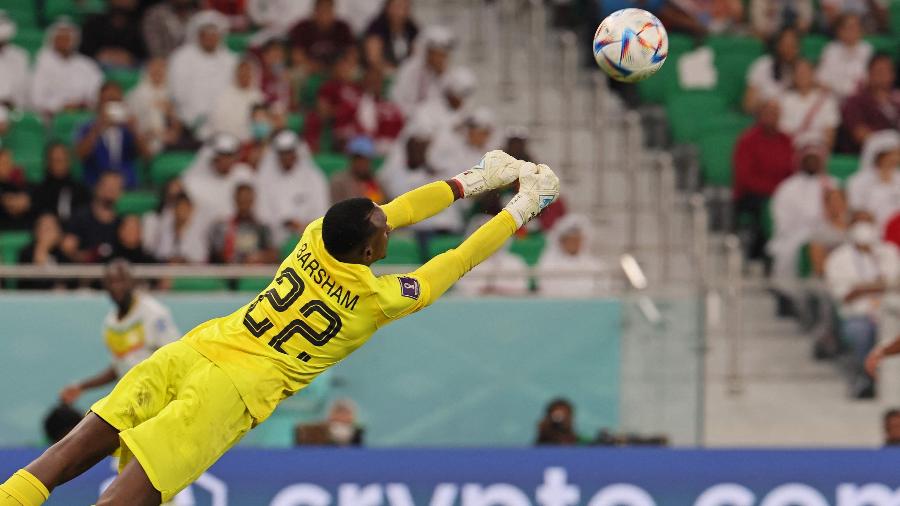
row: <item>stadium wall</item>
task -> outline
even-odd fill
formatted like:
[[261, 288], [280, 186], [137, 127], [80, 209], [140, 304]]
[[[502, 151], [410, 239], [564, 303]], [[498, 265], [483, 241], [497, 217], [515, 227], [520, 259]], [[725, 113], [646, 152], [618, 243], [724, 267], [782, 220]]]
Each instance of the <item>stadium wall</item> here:
[[[473, 299], [445, 299], [423, 312], [390, 325], [306, 392], [287, 401], [272, 417], [247, 436], [244, 445], [271, 447], [291, 446], [293, 424], [321, 416], [329, 398], [349, 396], [359, 404], [368, 446], [523, 446], [531, 444], [544, 404], [554, 396], [565, 395], [577, 405], [576, 425], [594, 431], [601, 427], [617, 428], [620, 418], [620, 345], [622, 328], [621, 303], [615, 300]], [[65, 384], [100, 371], [109, 364], [99, 327], [111, 304], [103, 295], [88, 293], [67, 294], [0, 294], [0, 316], [3, 320], [0, 395], [0, 447], [42, 446], [41, 421]], [[250, 294], [195, 295], [164, 295], [160, 299], [170, 307], [182, 332], [207, 319], [228, 314], [248, 301]], [[97, 392], [80, 400], [78, 407], [85, 410], [105, 392]]]

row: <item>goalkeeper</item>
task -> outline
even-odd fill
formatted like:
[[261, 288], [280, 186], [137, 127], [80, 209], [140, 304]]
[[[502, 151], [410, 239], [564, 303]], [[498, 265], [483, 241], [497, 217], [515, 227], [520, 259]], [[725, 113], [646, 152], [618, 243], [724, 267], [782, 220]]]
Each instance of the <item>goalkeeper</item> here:
[[[37, 506], [44, 502], [53, 488], [73, 479], [116, 450], [121, 448], [120, 473], [98, 501], [97, 506], [157, 506], [191, 483], [252, 428], [265, 420], [280, 401], [308, 385], [315, 377], [363, 345], [378, 328], [430, 305], [472, 268], [494, 253], [523, 225], [559, 196], [559, 180], [547, 166], [517, 160], [501, 151], [491, 151], [476, 166], [448, 180], [424, 185], [381, 207], [362, 197], [335, 203], [324, 216], [309, 225], [269, 286], [249, 303], [232, 314], [200, 324], [180, 340], [163, 347], [124, 375], [110, 394], [93, 405], [90, 412], [70, 434], [0, 486], [0, 506]], [[431, 260], [412, 273], [375, 277], [368, 266], [385, 257], [390, 231], [430, 218], [458, 200], [511, 184], [518, 179], [520, 189], [503, 210], [457, 247]]]

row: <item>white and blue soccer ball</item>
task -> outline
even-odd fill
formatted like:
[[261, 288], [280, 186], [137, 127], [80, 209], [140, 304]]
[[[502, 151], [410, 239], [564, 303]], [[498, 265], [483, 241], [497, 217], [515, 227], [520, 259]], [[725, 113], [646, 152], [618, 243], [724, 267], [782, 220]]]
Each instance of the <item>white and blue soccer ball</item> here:
[[599, 66], [612, 78], [624, 82], [635, 82], [643, 80], [657, 72], [665, 62], [668, 52], [668, 37], [665, 28], [658, 18], [645, 10], [634, 8], [628, 8], [614, 12], [604, 19], [596, 30], [593, 41], [593, 54]]

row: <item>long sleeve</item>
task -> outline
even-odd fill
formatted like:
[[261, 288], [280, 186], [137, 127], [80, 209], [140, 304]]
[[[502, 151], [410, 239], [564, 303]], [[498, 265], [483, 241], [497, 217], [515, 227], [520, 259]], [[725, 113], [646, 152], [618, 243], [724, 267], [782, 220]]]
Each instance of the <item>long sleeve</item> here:
[[423, 186], [410, 191], [396, 198], [389, 203], [381, 206], [387, 217], [388, 225], [393, 229], [402, 228], [429, 218], [449, 207], [454, 201], [454, 193], [447, 182], [437, 181]]

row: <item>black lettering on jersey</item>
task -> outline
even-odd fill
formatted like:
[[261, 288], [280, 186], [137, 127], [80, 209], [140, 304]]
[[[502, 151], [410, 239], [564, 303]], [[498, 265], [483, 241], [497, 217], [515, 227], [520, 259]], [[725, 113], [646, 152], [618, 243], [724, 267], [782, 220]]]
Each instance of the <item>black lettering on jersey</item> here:
[[331, 289], [335, 286], [335, 282], [331, 279], [330, 275], [327, 275], [327, 278], [321, 285], [323, 289], [326, 293], [330, 293]]
[[326, 272], [325, 270], [320, 268], [316, 273], [314, 280], [315, 282], [316, 283], [321, 285], [325, 276]]
[[305, 252], [308, 246], [305, 242], [301, 244], [296, 256], [298, 258]]
[[282, 284], [284, 280], [288, 280], [291, 285], [290, 289], [284, 297], [280, 296], [275, 288], [270, 289], [266, 294], [267, 298], [278, 312], [284, 312], [301, 296], [305, 289], [305, 284], [293, 268], [287, 266], [275, 280], [278, 285]]
[[245, 326], [255, 337], [259, 338], [266, 332], [274, 326], [268, 318], [266, 318], [259, 322], [253, 319], [250, 313], [254, 310], [258, 303], [264, 299], [264, 295], [259, 295], [256, 301], [249, 305], [247, 312], [245, 314], [243, 322]]
[[329, 294], [329, 297], [335, 298], [335, 299], [339, 304], [341, 301], [341, 296], [343, 292], [343, 288], [341, 285], [337, 285], [337, 288]]
[[341, 301], [345, 308], [352, 310], [354, 310], [357, 303], [359, 299], [359, 295], [355, 295], [351, 301], [350, 299], [351, 291], [347, 290], [344, 295]]
[[308, 271], [310, 276], [312, 277], [317, 269], [319, 268], [319, 263], [316, 259], [312, 258], [309, 262], [303, 269], [304, 271]]
[[298, 262], [302, 265], [301, 266], [305, 268], [306, 264], [306, 263], [311, 255], [310, 251], [305, 253], [297, 257]]

